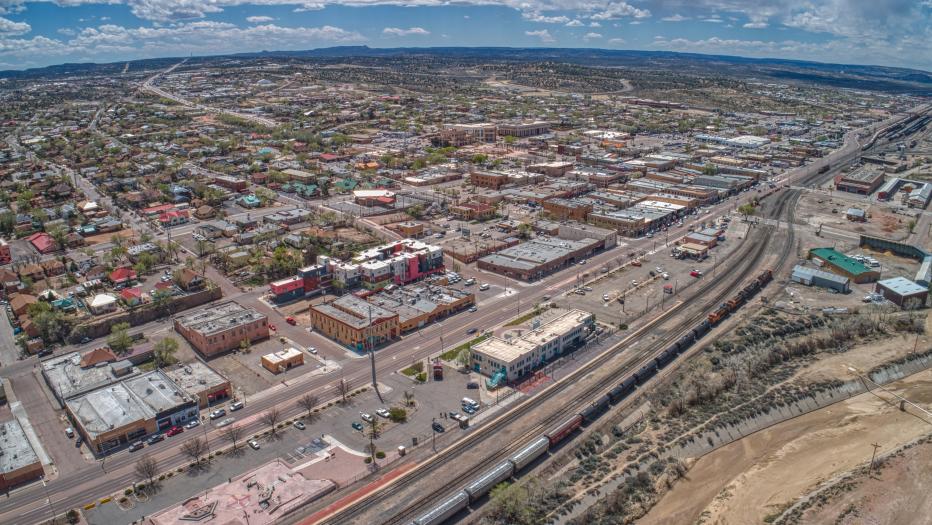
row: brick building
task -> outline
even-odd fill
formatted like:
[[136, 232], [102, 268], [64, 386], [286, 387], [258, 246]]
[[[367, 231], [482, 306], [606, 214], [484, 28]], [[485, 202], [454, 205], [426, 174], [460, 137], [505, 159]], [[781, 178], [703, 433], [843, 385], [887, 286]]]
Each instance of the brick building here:
[[230, 301], [174, 318], [174, 328], [180, 334], [196, 349], [204, 355], [210, 357], [239, 347], [243, 339], [252, 342], [270, 337], [267, 316], [251, 308], [246, 308], [233, 301]]
[[329, 338], [355, 350], [365, 350], [367, 341], [374, 346], [396, 339], [400, 335], [399, 314], [373, 304], [354, 295], [346, 295], [329, 303], [311, 306], [310, 311], [311, 323], [316, 330]]

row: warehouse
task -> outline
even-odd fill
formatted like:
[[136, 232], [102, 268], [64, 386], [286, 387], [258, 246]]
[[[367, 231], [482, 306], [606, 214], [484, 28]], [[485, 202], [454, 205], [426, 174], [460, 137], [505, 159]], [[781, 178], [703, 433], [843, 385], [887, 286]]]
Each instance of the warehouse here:
[[517, 337], [506, 340], [493, 336], [473, 346], [471, 350], [471, 368], [475, 371], [489, 377], [488, 385], [492, 387], [525, 376], [538, 367], [582, 343], [595, 326], [595, 318], [591, 313], [573, 309]]
[[854, 282], [860, 284], [877, 281], [880, 276], [880, 272], [869, 268], [856, 260], [841, 253], [832, 248], [814, 248], [809, 251], [808, 258], [818, 265], [834, 273], [848, 277]]
[[13, 419], [0, 424], [0, 490], [8, 492], [10, 488], [39, 479], [44, 475], [44, 470], [40, 461], [18, 420]]
[[836, 190], [865, 195], [870, 195], [884, 183], [884, 173], [879, 171], [858, 171], [836, 176], [835, 181]]
[[535, 239], [520, 245], [505, 249], [495, 254], [488, 255], [479, 259], [477, 264], [480, 269], [491, 271], [511, 277], [527, 280], [534, 280], [584, 259], [599, 248], [604, 242], [595, 239], [585, 238], [578, 241], [555, 239]]
[[799, 265], [796, 265], [791, 275], [791, 281], [810, 286], [816, 286], [829, 289], [834, 290], [840, 293], [846, 293], [850, 292], [850, 279], [847, 277], [824, 271]]
[[883, 297], [904, 309], [914, 309], [923, 307], [926, 305], [928, 297], [928, 288], [922, 286], [903, 277], [894, 277], [896, 278], [887, 279], [876, 283], [875, 291], [883, 295]]

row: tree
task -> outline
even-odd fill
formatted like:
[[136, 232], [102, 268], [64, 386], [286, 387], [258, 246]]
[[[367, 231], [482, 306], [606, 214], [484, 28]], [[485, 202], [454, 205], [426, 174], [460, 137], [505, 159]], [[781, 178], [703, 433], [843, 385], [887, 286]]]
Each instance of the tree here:
[[713, 175], [717, 174], [717, 168], [716, 164], [708, 163], [704, 165], [702, 170], [704, 175]]
[[492, 490], [490, 496], [490, 517], [494, 523], [506, 523], [516, 525], [530, 524], [539, 522], [531, 505], [531, 496], [527, 488], [520, 484], [501, 483]]
[[115, 323], [111, 328], [111, 334], [108, 338], [108, 344], [118, 355], [126, 352], [132, 347], [133, 341], [132, 337], [128, 333], [129, 323]]
[[909, 233], [912, 234], [917, 224], [917, 221], [913, 219], [910, 219], [907, 224], [907, 228]]
[[350, 388], [348, 383], [345, 379], [341, 378], [339, 382], [337, 383], [336, 388], [337, 392], [341, 397], [342, 402], [345, 403], [346, 401], [347, 395], [349, 392]]
[[312, 418], [313, 410], [319, 403], [318, 397], [309, 393], [305, 394], [298, 399], [298, 405], [307, 411], [307, 417], [309, 421]]
[[403, 392], [403, 397], [406, 406], [413, 406], [414, 402], [414, 396], [412, 392], [406, 390], [406, 391]]
[[189, 457], [199, 465], [202, 457], [206, 454], [208, 449], [206, 440], [200, 437], [196, 437], [187, 441], [180, 447], [182, 453]]
[[751, 204], [745, 204], [739, 207], [738, 206], [738, 211], [743, 214], [746, 220], [750, 215], [754, 215], [755, 211], [755, 207]]
[[380, 435], [381, 425], [378, 419], [374, 417], [372, 417], [369, 422], [369, 427], [367, 432], [367, 436], [369, 439], [368, 449], [373, 462], [374, 462], [376, 458], [377, 448], [374, 442]]
[[238, 425], [230, 425], [225, 427], [221, 434], [223, 438], [232, 443], [234, 453], [237, 449], [237, 445], [238, 441], [242, 439], [244, 432], [243, 426]]
[[465, 369], [469, 369], [468, 368], [471, 362], [471, 351], [469, 348], [465, 348], [457, 353], [456, 359], [457, 363]]
[[281, 419], [281, 413], [277, 407], [272, 407], [262, 414], [260, 419], [264, 424], [269, 425], [272, 436], [276, 434], [276, 427]]
[[178, 341], [172, 337], [167, 337], [157, 342], [154, 346], [154, 359], [158, 368], [175, 363], [177, 360], [174, 355], [179, 347]]
[[251, 348], [251, 342], [249, 338], [245, 338], [239, 342], [239, 349], [245, 353], [249, 353]]
[[158, 474], [158, 465], [156, 460], [147, 454], [135, 462], [134, 471], [137, 477], [148, 482], [147, 486], [151, 489], [153, 487], [155, 478]]

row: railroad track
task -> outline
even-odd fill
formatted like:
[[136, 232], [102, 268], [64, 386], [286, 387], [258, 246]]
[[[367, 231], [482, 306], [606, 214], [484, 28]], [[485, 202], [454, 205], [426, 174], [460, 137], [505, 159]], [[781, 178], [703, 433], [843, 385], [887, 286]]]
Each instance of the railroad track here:
[[[390, 517], [383, 517], [382, 523], [389, 524], [407, 523], [439, 496], [452, 492], [483, 471], [518, 450], [531, 439], [540, 435], [553, 426], [562, 422], [617, 383], [619, 378], [652, 360], [669, 344], [707, 315], [708, 310], [723, 302], [736, 285], [747, 279], [768, 252], [769, 236], [754, 241], [735, 258], [739, 261], [727, 281], [714, 281], [704, 285], [691, 299], [681, 304], [680, 308], [706, 300], [702, 308], [671, 330], [665, 331], [667, 336], [657, 340], [595, 383], [586, 387], [556, 411], [493, 454], [476, 463], [426, 494], [409, 503]], [[555, 397], [576, 383], [568, 380], [574, 377], [581, 377], [603, 366], [616, 355], [615, 349], [622, 347], [633, 337], [641, 336], [651, 328], [642, 328], [608, 351], [604, 352], [552, 387], [529, 399], [433, 457], [426, 463], [376, 494], [346, 507], [339, 513], [328, 518], [323, 523], [349, 523], [380, 501], [386, 501], [404, 489], [408, 481], [422, 478], [513, 422], [534, 410], [539, 404]], [[782, 266], [791, 251], [793, 233], [791, 228], [788, 239], [780, 256], [777, 267]], [[780, 211], [790, 199], [796, 200], [792, 193], [799, 194], [792, 190], [780, 195], [778, 202]], [[679, 307], [668, 310], [658, 320], [663, 321], [679, 311]], [[706, 293], [718, 288], [711, 299], [706, 299]]]

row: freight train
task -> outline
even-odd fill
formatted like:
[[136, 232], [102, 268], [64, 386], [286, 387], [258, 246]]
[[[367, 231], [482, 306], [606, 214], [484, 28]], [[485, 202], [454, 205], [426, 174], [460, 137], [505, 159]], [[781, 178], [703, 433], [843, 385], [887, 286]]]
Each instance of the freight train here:
[[411, 523], [413, 525], [439, 525], [488, 494], [495, 486], [517, 474], [531, 463], [552, 450], [582, 426], [593, 423], [613, 404], [619, 403], [704, 336], [725, 317], [738, 309], [767, 285], [772, 279], [772, 270], [764, 270], [734, 296], [714, 311], [705, 319], [641, 368], [624, 378], [618, 385], [548, 432], [544, 433], [500, 463], [482, 474]]

